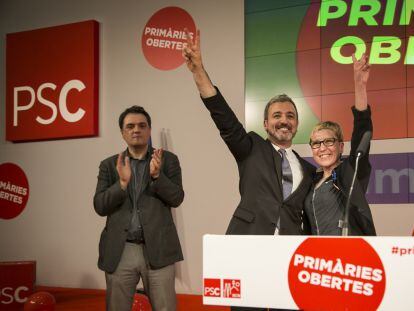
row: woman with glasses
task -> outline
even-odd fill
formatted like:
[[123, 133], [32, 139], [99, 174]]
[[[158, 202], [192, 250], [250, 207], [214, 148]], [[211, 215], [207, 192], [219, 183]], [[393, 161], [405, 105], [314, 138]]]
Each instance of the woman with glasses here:
[[[315, 126], [311, 133], [310, 142], [314, 159], [319, 168], [315, 176], [313, 185], [305, 201], [305, 219], [304, 223], [305, 231], [314, 235], [330, 235], [335, 236], [342, 235], [342, 229], [345, 207], [354, 172], [356, 159], [356, 150], [364, 133], [372, 130], [371, 111], [367, 103], [367, 96], [366, 87], [369, 75], [370, 66], [367, 60], [367, 56], [364, 53], [359, 61], [353, 56], [353, 60], [355, 91], [355, 105], [352, 109], [354, 120], [354, 126], [351, 141], [351, 151], [349, 157], [342, 159], [344, 145], [341, 127], [337, 123], [329, 121], [321, 122]], [[349, 218], [349, 235], [376, 235], [371, 212], [365, 196], [369, 181], [371, 168], [367, 151], [359, 160], [358, 172], [354, 186], [353, 193], [350, 203]]]

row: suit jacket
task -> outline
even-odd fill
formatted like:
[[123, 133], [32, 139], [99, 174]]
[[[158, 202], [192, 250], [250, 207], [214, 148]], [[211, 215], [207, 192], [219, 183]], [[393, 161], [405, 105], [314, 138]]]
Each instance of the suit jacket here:
[[[152, 182], [149, 172], [149, 164], [144, 175], [144, 187], [138, 201], [138, 205], [140, 209], [140, 219], [143, 230], [145, 242], [145, 249], [151, 268], [160, 268], [184, 259], [178, 236], [171, 212], [171, 207], [178, 207], [184, 199], [184, 192], [182, 186], [181, 170], [177, 156], [170, 152], [164, 151], [160, 174], [158, 179]], [[106, 225], [101, 234], [99, 245], [99, 252], [98, 267], [102, 270], [111, 273], [115, 271], [120, 260], [126, 241], [133, 208], [132, 197], [120, 187], [119, 178], [116, 168], [117, 159], [118, 155], [114, 155], [102, 161], [100, 165], [97, 185], [94, 200], [95, 211], [101, 216], [106, 217]], [[126, 150], [123, 154], [125, 158]], [[131, 182], [128, 187], [132, 186]]]
[[269, 140], [264, 139], [254, 132], [247, 133], [217, 88], [217, 95], [202, 100], [210, 113], [212, 118], [220, 132], [221, 136], [236, 159], [240, 176], [239, 189], [241, 200], [233, 215], [227, 230], [227, 234], [270, 235], [274, 234], [278, 219], [280, 218], [279, 235], [298, 235], [302, 234], [303, 203], [306, 195], [311, 185], [314, 167], [297, 155], [303, 170], [303, 180], [295, 191], [284, 201], [283, 199], [281, 158]]

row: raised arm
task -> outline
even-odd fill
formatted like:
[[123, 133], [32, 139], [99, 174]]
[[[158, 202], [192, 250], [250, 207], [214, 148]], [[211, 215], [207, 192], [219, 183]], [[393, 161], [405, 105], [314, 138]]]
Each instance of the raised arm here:
[[182, 52], [184, 58], [185, 58], [188, 69], [192, 72], [195, 83], [203, 100], [204, 104], [209, 111], [212, 118], [220, 132], [222, 138], [229, 148], [236, 160], [240, 161], [246, 158], [250, 153], [252, 145], [251, 139], [229, 105], [219, 91], [215, 88], [203, 66], [200, 47], [200, 33], [199, 29], [193, 39], [186, 28], [187, 39], [187, 43]]
[[202, 98], [207, 98], [216, 95], [217, 93], [207, 73], [204, 68], [202, 61], [200, 45], [200, 32], [198, 29], [194, 38], [191, 37], [187, 29], [185, 29], [187, 38], [187, 42], [182, 52], [183, 56], [186, 61], [187, 68], [192, 72], [194, 80]]
[[[351, 140], [350, 163], [355, 168], [356, 154], [356, 150], [358, 147], [365, 132], [369, 131], [373, 132], [373, 127], [371, 117], [371, 110], [369, 105], [368, 107], [367, 96], [367, 85], [370, 69], [367, 56], [364, 53], [358, 61], [354, 55], [352, 56], [353, 60], [354, 79], [355, 91], [355, 105], [352, 112], [353, 112], [354, 120], [353, 131]], [[358, 174], [358, 178], [364, 190], [366, 190], [368, 185], [371, 167], [369, 163], [369, 146], [368, 150], [360, 160]]]
[[361, 58], [357, 60], [354, 54], [352, 55], [353, 63], [354, 74], [355, 96], [355, 108], [360, 111], [366, 110], [368, 105], [367, 102], [367, 92], [366, 88], [369, 76], [370, 69], [370, 65], [368, 62], [368, 56], [364, 53]]

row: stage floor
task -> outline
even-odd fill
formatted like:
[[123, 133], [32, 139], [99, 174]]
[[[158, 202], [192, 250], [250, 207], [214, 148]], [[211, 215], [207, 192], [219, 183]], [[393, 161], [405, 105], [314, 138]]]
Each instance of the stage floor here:
[[[105, 310], [105, 290], [87, 289], [61, 288], [53, 287], [37, 286], [35, 291], [46, 291], [52, 294], [56, 300], [56, 306], [55, 311], [72, 311], [76, 310], [87, 311], [100, 311]], [[177, 311], [229, 311], [230, 307], [214, 306], [204, 306], [202, 303], [202, 295], [193, 295], [177, 294]]]

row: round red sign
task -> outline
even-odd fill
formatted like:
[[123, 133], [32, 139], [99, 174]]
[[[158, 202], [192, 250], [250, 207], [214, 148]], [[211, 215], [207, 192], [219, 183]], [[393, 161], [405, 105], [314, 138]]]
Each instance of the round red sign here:
[[20, 167], [15, 164], [11, 163], [4, 163], [0, 165], [0, 219], [11, 219], [16, 217], [22, 212], [26, 205], [28, 200], [29, 194], [29, 187], [27, 178], [24, 172]]
[[182, 50], [187, 37], [184, 30], [186, 27], [191, 35], [195, 35], [196, 29], [195, 24], [190, 14], [181, 8], [177, 7], [166, 7], [156, 12], [149, 20], [144, 28], [142, 36], [142, 47], [143, 53], [148, 62], [154, 67], [161, 70], [171, 70], [180, 66], [184, 63], [184, 59], [182, 56]]
[[374, 249], [362, 238], [307, 238], [296, 250], [290, 262], [288, 276], [290, 291], [295, 302], [300, 309], [309, 310], [376, 310], [380, 304], [384, 295], [386, 280], [384, 268], [380, 258]]

